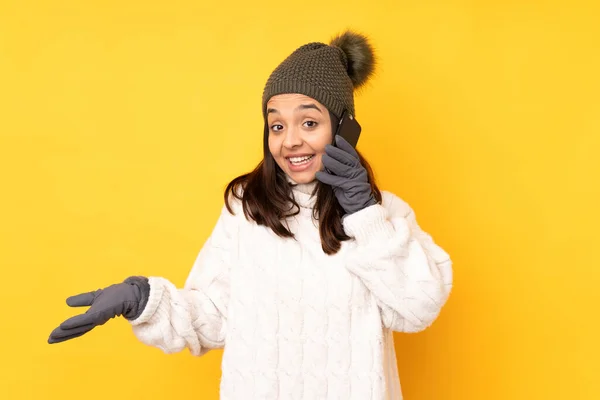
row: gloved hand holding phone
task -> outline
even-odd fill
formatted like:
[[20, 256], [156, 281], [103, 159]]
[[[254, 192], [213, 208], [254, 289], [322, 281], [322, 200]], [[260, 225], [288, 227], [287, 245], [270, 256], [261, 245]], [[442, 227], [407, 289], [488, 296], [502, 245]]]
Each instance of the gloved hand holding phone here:
[[368, 177], [367, 171], [361, 163], [360, 158], [355, 148], [361, 132], [361, 128], [357, 121], [349, 114], [344, 113], [334, 136], [334, 145], [327, 145], [322, 160], [324, 171], [317, 172], [316, 177], [319, 181], [331, 185], [338, 201], [347, 215], [352, 214], [376, 203]]

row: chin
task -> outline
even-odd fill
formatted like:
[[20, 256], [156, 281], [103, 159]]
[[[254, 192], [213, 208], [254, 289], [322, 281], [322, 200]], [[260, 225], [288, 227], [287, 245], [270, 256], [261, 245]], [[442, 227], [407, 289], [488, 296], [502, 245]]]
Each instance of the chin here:
[[288, 172], [288, 175], [295, 183], [300, 184], [306, 184], [311, 183], [316, 179], [316, 175], [314, 172], [296, 173], [292, 172]]

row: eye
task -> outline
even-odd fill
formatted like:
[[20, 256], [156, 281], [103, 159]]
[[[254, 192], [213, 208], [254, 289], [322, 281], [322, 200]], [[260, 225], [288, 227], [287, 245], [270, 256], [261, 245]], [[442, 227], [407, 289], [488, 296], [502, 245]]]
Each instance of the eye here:
[[283, 129], [283, 126], [279, 124], [276, 124], [271, 126], [271, 130], [274, 132], [278, 132]]
[[310, 121], [306, 121], [305, 124], [308, 124], [307, 128], [314, 128], [319, 124], [315, 121], [308, 120]]

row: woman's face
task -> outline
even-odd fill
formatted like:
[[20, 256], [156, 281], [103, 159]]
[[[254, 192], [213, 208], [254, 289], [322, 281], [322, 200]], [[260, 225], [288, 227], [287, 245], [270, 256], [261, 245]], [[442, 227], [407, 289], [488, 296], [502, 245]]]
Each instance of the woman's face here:
[[281, 169], [296, 183], [309, 183], [313, 181], [317, 172], [322, 168], [321, 158], [325, 151], [325, 145], [332, 143], [332, 135], [331, 122], [328, 110], [319, 102], [307, 96], [299, 94], [282, 94], [273, 97], [267, 102], [268, 134], [268, 143], [270, 152]]

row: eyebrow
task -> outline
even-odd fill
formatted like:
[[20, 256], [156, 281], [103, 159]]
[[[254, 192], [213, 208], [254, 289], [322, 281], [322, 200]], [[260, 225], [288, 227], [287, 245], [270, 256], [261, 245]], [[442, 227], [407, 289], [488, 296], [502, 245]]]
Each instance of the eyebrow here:
[[[313, 103], [309, 103], [311, 104], [302, 104], [297, 107], [294, 111], [298, 111], [308, 109], [314, 109], [322, 113], [321, 109], [315, 104]], [[268, 108], [267, 110], [267, 114], [274, 113], [278, 113], [280, 112], [276, 109], [272, 108]]]

